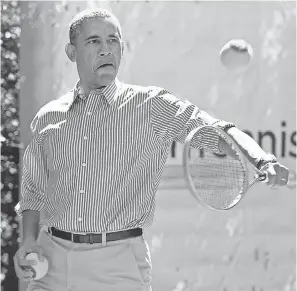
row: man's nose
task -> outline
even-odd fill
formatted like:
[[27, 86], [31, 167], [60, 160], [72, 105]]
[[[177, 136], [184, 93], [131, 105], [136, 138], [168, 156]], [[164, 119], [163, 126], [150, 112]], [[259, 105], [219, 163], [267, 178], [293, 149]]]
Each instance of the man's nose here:
[[111, 50], [110, 49], [106, 43], [103, 43], [99, 51], [99, 57], [103, 57], [107, 56], [111, 54]]
[[112, 54], [111, 53], [110, 51], [102, 51], [99, 53], [99, 57], [104, 57]]

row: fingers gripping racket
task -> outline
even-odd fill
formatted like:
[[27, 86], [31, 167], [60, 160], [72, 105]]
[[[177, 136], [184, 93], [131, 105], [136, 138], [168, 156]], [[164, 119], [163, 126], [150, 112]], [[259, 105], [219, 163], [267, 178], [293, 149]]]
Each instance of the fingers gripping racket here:
[[[247, 192], [255, 183], [260, 181], [267, 182], [266, 173], [259, 170], [249, 161], [245, 157], [239, 147], [232, 138], [224, 131], [213, 126], [203, 126], [203, 127], [192, 130], [187, 137], [184, 145], [183, 160], [185, 175], [190, 191], [199, 202], [211, 209], [218, 210], [227, 210], [232, 208], [239, 203]], [[214, 153], [215, 146], [208, 141], [215, 140], [219, 141], [220, 139], [224, 140], [228, 147], [228, 155], [223, 154], [218, 151]], [[195, 149], [193, 146], [195, 143]]]

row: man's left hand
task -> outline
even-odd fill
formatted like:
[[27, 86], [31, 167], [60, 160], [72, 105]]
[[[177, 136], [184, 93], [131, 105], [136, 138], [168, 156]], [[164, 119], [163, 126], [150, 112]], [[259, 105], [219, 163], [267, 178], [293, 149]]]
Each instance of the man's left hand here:
[[289, 177], [289, 169], [286, 167], [277, 162], [269, 162], [261, 168], [261, 171], [265, 171], [267, 174], [267, 178], [268, 180], [267, 185], [271, 188], [278, 186], [283, 186], [287, 185]]

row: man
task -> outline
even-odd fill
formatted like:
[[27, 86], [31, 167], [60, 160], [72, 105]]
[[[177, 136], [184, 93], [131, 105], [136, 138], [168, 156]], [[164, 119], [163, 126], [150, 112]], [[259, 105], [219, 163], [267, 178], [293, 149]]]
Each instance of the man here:
[[[79, 80], [74, 89], [62, 97], [48, 103], [38, 112], [32, 123], [33, 138], [24, 155], [24, 165], [21, 192], [23, 197], [15, 209], [23, 220], [23, 242], [14, 259], [16, 272], [19, 278], [31, 282], [27, 290], [72, 291], [151, 290], [151, 260], [148, 247], [142, 236], [142, 229], [151, 225], [155, 207], [155, 196], [171, 145], [174, 140], [183, 142], [192, 129], [208, 124], [213, 124], [225, 129], [237, 142], [251, 161], [259, 167], [267, 166], [269, 185], [286, 185], [288, 177], [288, 169], [276, 162], [275, 158], [265, 153], [251, 138], [240, 131], [232, 124], [214, 118], [191, 103], [181, 101], [166, 90], [158, 87], [144, 87], [125, 84], [116, 79], [124, 49], [120, 24], [114, 15], [105, 10], [99, 9], [91, 11], [83, 11], [74, 18], [70, 27], [70, 43], [66, 45], [66, 52], [69, 59], [77, 64]], [[25, 260], [25, 255], [31, 252], [37, 252], [42, 260], [43, 255], [49, 260], [49, 272], [40, 280], [32, 281], [32, 273], [26, 269], [32, 262]], [[38, 225], [40, 217], [40, 211], [44, 212], [44, 227], [38, 235]], [[224, 142], [211, 142], [214, 149], [224, 152]]]

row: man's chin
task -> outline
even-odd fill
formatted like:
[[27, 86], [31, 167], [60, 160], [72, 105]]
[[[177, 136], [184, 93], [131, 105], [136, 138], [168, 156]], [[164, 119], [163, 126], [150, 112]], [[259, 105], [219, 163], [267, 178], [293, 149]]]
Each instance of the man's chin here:
[[100, 87], [105, 87], [113, 83], [116, 77], [116, 74], [99, 74], [101, 75], [97, 76], [97, 83], [100, 84]]

